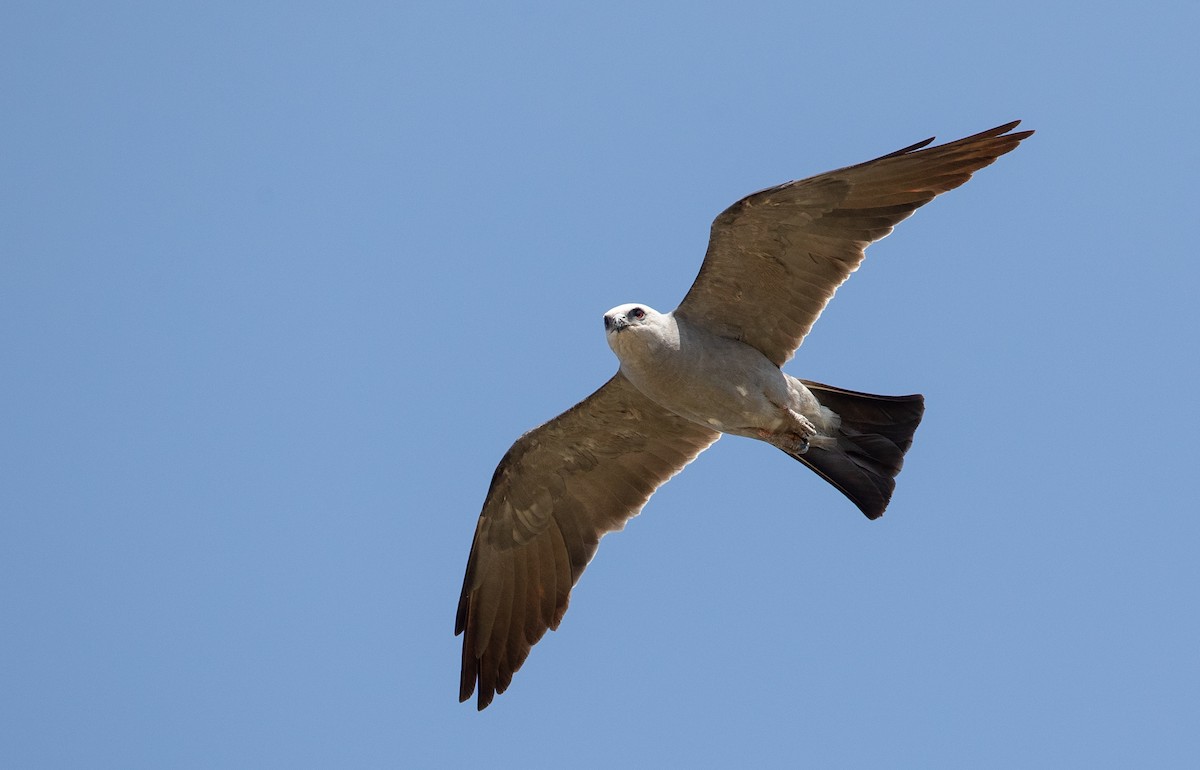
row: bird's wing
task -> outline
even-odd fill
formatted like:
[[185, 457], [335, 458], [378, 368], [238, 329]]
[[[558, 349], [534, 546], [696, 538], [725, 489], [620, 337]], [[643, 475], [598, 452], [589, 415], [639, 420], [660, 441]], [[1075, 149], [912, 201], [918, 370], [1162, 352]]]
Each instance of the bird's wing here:
[[1020, 123], [1016, 121], [957, 141], [925, 149], [933, 138], [871, 161], [760, 191], [733, 204], [713, 221], [707, 254], [696, 280], [674, 314], [692, 324], [753, 345], [779, 366], [790, 359], [837, 289], [862, 262], [867, 245], [888, 235], [896, 224], [941, 193], [962, 185], [977, 171], [1013, 149], [1033, 131], [1008, 133]]
[[466, 701], [478, 685], [478, 709], [483, 709], [505, 689], [533, 646], [549, 628], [556, 628], [566, 611], [570, 591], [593, 556], [603, 534], [623, 528], [626, 521], [638, 513], [654, 491], [718, 438], [718, 433], [670, 413], [639, 393], [620, 372], [583, 402], [518, 439], [496, 468], [476, 530], [457, 611], [456, 634], [464, 634], [460, 700]]

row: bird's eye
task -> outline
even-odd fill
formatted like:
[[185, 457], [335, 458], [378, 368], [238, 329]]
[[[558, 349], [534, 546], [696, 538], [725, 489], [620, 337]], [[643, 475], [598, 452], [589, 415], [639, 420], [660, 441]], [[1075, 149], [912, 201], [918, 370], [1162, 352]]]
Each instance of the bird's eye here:
[[629, 315], [632, 319], [637, 320], [642, 320], [645, 316], [645, 312], [641, 307], [635, 308], [630, 311]]

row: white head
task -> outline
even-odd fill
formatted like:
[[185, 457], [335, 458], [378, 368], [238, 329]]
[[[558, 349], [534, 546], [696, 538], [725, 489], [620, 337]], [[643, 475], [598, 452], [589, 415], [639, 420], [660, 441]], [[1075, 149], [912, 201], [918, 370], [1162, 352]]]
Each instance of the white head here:
[[615, 307], [604, 314], [606, 337], [610, 347], [621, 358], [636, 351], [651, 349], [678, 337], [671, 318], [642, 303], [631, 303]]

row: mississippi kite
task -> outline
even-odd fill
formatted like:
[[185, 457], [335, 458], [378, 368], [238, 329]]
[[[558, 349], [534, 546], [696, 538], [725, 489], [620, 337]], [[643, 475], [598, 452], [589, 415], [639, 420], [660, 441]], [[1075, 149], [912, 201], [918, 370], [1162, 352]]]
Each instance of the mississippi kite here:
[[507, 686], [545, 630], [557, 628], [567, 608], [569, 594], [606, 533], [623, 528], [655, 491], [724, 433], [763, 440], [783, 450], [840, 490], [872, 520], [883, 514], [924, 407], [922, 396], [880, 396], [844, 390], [793, 377], [781, 372], [837, 289], [862, 262], [865, 248], [934, 197], [966, 182], [972, 174], [1018, 146], [1032, 131], [1013, 132], [1017, 121], [935, 148], [928, 139], [875, 160], [760, 191], [740, 200], [715, 218], [699, 275], [675, 312], [662, 314], [643, 304], [620, 305], [604, 314], [606, 336], [621, 365], [617, 373], [586, 400], [516, 440], [495, 470], [474, 535], [457, 612], [456, 634], [464, 634], [459, 699], [465, 702], [478, 688], [477, 707], [482, 710]]

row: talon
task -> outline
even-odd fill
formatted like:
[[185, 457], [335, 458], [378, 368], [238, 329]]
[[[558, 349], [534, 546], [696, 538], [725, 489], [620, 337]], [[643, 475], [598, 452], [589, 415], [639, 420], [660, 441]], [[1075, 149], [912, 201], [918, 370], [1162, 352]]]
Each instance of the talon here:
[[806, 454], [810, 447], [810, 441], [806, 438], [802, 438], [800, 448], [795, 452], [801, 455]]

